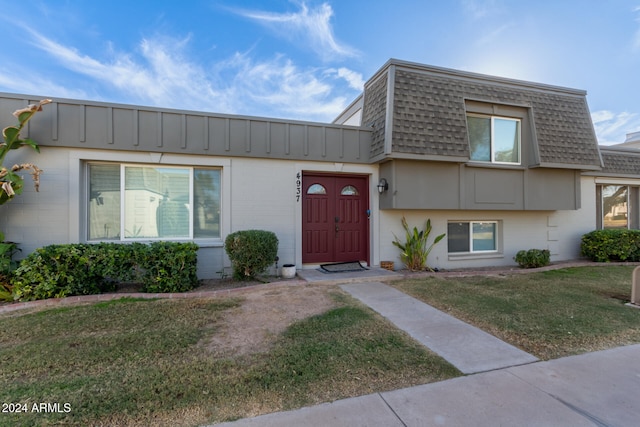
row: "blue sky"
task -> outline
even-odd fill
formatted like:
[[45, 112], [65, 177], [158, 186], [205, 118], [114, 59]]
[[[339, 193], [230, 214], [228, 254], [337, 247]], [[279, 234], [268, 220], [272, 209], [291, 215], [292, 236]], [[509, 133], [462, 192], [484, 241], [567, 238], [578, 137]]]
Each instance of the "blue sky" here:
[[0, 47], [0, 91], [56, 98], [71, 98], [223, 113], [329, 122], [361, 93], [363, 84], [390, 58], [585, 90], [600, 144], [623, 143], [626, 133], [640, 131], [640, 0], [403, 0], [399, 1], [277, 0], [234, 1], [228, 0], [28, 1], [0, 0], [0, 21], [4, 30]]

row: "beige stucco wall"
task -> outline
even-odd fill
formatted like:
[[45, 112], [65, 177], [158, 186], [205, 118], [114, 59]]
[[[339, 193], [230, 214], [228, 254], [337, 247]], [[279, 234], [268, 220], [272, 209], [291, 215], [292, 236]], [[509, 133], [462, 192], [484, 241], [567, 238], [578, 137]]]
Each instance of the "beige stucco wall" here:
[[[41, 178], [41, 191], [37, 194], [29, 181], [23, 194], [0, 208], [0, 228], [6, 235], [7, 240], [18, 242], [24, 256], [41, 246], [86, 241], [83, 199], [85, 190], [83, 163], [87, 161], [105, 161], [159, 165], [213, 166], [222, 168], [221, 239], [195, 240], [201, 247], [198, 256], [198, 273], [201, 278], [219, 278], [222, 271], [230, 272], [230, 264], [223, 247], [224, 237], [235, 230], [258, 229], [273, 231], [279, 239], [279, 265], [293, 263], [302, 268], [301, 246], [302, 242], [302, 202], [296, 198], [298, 173], [305, 171], [318, 171], [334, 173], [353, 173], [370, 175], [371, 228], [378, 221], [376, 184], [378, 179], [377, 166], [327, 162], [312, 162], [166, 154], [153, 153], [43, 147], [40, 155], [24, 150], [16, 151], [8, 162], [35, 161], [44, 171]], [[378, 263], [377, 233], [370, 232], [372, 265]]]
[[595, 229], [595, 180], [584, 176], [581, 180], [581, 191], [582, 205], [581, 209], [568, 211], [527, 211], [523, 212], [503, 211], [420, 210], [383, 210], [380, 214], [380, 259], [394, 261], [396, 268], [402, 265], [399, 256], [400, 250], [392, 244], [394, 234], [404, 241], [404, 231], [401, 225], [401, 220], [404, 214], [410, 226], [423, 229], [427, 218], [430, 218], [433, 228], [429, 242], [436, 236], [447, 232], [447, 222], [454, 220], [476, 220], [499, 221], [499, 254], [479, 254], [467, 256], [453, 256], [448, 254], [446, 237], [434, 247], [428, 259], [428, 263], [432, 268], [448, 269], [491, 266], [517, 266], [513, 258], [519, 250], [536, 248], [550, 250], [552, 254], [552, 261], [579, 259], [580, 238], [584, 234]]
[[223, 239], [229, 232], [246, 229], [263, 229], [275, 232], [278, 237], [280, 264], [293, 263], [302, 268], [302, 203], [296, 199], [297, 174], [306, 171], [319, 171], [335, 173], [353, 173], [369, 175], [371, 260], [372, 265], [379, 265], [380, 260], [392, 260], [400, 267], [399, 251], [392, 243], [395, 234], [403, 239], [401, 219], [404, 214], [410, 225], [422, 227], [427, 218], [431, 219], [433, 227], [432, 237], [446, 232], [448, 220], [495, 220], [500, 222], [501, 253], [464, 257], [448, 256], [446, 238], [435, 247], [428, 260], [431, 266], [445, 269], [500, 265], [515, 265], [513, 258], [518, 250], [532, 248], [551, 249], [553, 261], [579, 258], [580, 237], [595, 228], [595, 178], [581, 177], [581, 209], [573, 211], [510, 211], [414, 210], [378, 210], [379, 196], [375, 186], [379, 179], [377, 166], [326, 162], [310, 162], [205, 156], [163, 155], [145, 152], [126, 152], [43, 147], [40, 155], [22, 149], [11, 154], [9, 163], [33, 161], [43, 169], [40, 193], [35, 192], [28, 176], [24, 193], [0, 208], [0, 228], [8, 240], [20, 243], [23, 256], [44, 245], [84, 241], [85, 222], [80, 202], [83, 198], [82, 162], [93, 160], [155, 164], [214, 166], [222, 167], [222, 238], [199, 242], [199, 277], [218, 277], [224, 266], [228, 269], [230, 265], [223, 248]]

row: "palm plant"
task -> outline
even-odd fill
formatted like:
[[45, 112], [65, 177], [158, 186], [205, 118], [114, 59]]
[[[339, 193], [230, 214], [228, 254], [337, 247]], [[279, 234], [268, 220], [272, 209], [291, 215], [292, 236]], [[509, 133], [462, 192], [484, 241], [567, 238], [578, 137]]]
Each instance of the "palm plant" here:
[[401, 260], [410, 271], [420, 271], [425, 270], [434, 271], [426, 263], [429, 254], [434, 246], [444, 238], [446, 233], [437, 236], [431, 244], [427, 248], [427, 242], [432, 229], [430, 219], [427, 219], [425, 229], [419, 231], [415, 226], [411, 231], [405, 217], [402, 217], [402, 223], [406, 236], [404, 244], [394, 233], [396, 240], [392, 243], [402, 251], [400, 256]]

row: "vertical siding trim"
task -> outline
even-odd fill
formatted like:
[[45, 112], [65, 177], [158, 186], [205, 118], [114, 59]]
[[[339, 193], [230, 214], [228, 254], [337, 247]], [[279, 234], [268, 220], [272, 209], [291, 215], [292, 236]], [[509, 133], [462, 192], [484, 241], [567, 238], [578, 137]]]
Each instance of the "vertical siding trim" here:
[[249, 153], [251, 152], [252, 144], [251, 137], [252, 139], [251, 128], [251, 120], [246, 120], [245, 123], [245, 152]]
[[86, 140], [86, 105], [83, 104], [83, 105], [78, 106], [80, 107], [79, 116], [79, 141], [84, 143]]
[[290, 125], [291, 124], [287, 123], [285, 125], [285, 142], [284, 140], [285, 146], [285, 154], [289, 155], [290, 153]]
[[466, 182], [464, 181], [465, 177], [465, 165], [460, 163], [459, 168], [459, 198], [458, 205], [459, 203], [458, 209], [466, 209], [466, 192], [465, 190], [466, 186]]
[[156, 115], [157, 117], [156, 129], [157, 141], [156, 146], [159, 147], [163, 147], [163, 113], [159, 111], [158, 111]]
[[225, 151], [230, 151], [230, 120], [229, 118], [225, 118], [225, 132], [224, 136], [225, 140]]
[[[322, 139], [322, 150], [321, 154], [323, 158], [325, 158], [327, 154], [327, 130], [326, 126], [323, 126]], [[341, 130], [341, 138], [342, 136], [342, 128]]]
[[52, 140], [57, 141], [58, 139], [58, 132], [59, 110], [59, 103], [55, 102], [54, 102], [51, 107], [52, 112], [51, 135]]
[[309, 154], [309, 127], [308, 125], [304, 125], [304, 133], [303, 148], [304, 146], [303, 152], [304, 156], [308, 156]]
[[107, 107], [107, 143], [110, 144], [114, 144], [114, 127], [113, 108], [111, 107]]
[[271, 146], [272, 142], [271, 129], [271, 123], [269, 120], [267, 123], [266, 133], [267, 131], [266, 140], [266, 145], [265, 150], [266, 148], [266, 153], [269, 154], [271, 153]]
[[139, 146], [139, 122], [140, 118], [139, 115], [139, 111], [138, 109], [134, 109], [132, 110], [133, 118], [132, 125], [132, 129], [133, 145], [135, 146]]
[[204, 134], [204, 138], [203, 145], [204, 143], [203, 149], [205, 150], [209, 150], [210, 144], [209, 122], [209, 117], [205, 115], [203, 124], [204, 128], [203, 132]]
[[187, 148], [187, 118], [186, 114], [182, 114], [181, 117], [181, 146], [182, 150]]

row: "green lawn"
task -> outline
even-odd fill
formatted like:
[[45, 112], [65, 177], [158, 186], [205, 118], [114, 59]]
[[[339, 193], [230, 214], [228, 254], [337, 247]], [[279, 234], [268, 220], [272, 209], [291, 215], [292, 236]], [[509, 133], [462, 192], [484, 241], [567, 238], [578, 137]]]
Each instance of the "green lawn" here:
[[[459, 375], [458, 370], [416, 344], [372, 312], [335, 290], [336, 308], [294, 324], [279, 337], [270, 352], [225, 358], [216, 355], [204, 344], [216, 333], [222, 314], [242, 304], [242, 299], [149, 300], [125, 299], [91, 305], [61, 308], [28, 314], [0, 316], [0, 362], [0, 402], [20, 404], [26, 413], [0, 413], [0, 426], [78, 425], [159, 426], [195, 425], [233, 419], [353, 396], [446, 379]], [[33, 404], [49, 403], [56, 413], [34, 412]]]
[[543, 359], [548, 359], [640, 342], [640, 310], [625, 306], [631, 295], [631, 276], [634, 266], [596, 266], [564, 269], [543, 272], [492, 277], [481, 276], [456, 278], [432, 277], [396, 282], [394, 286], [419, 299], [483, 329]]

